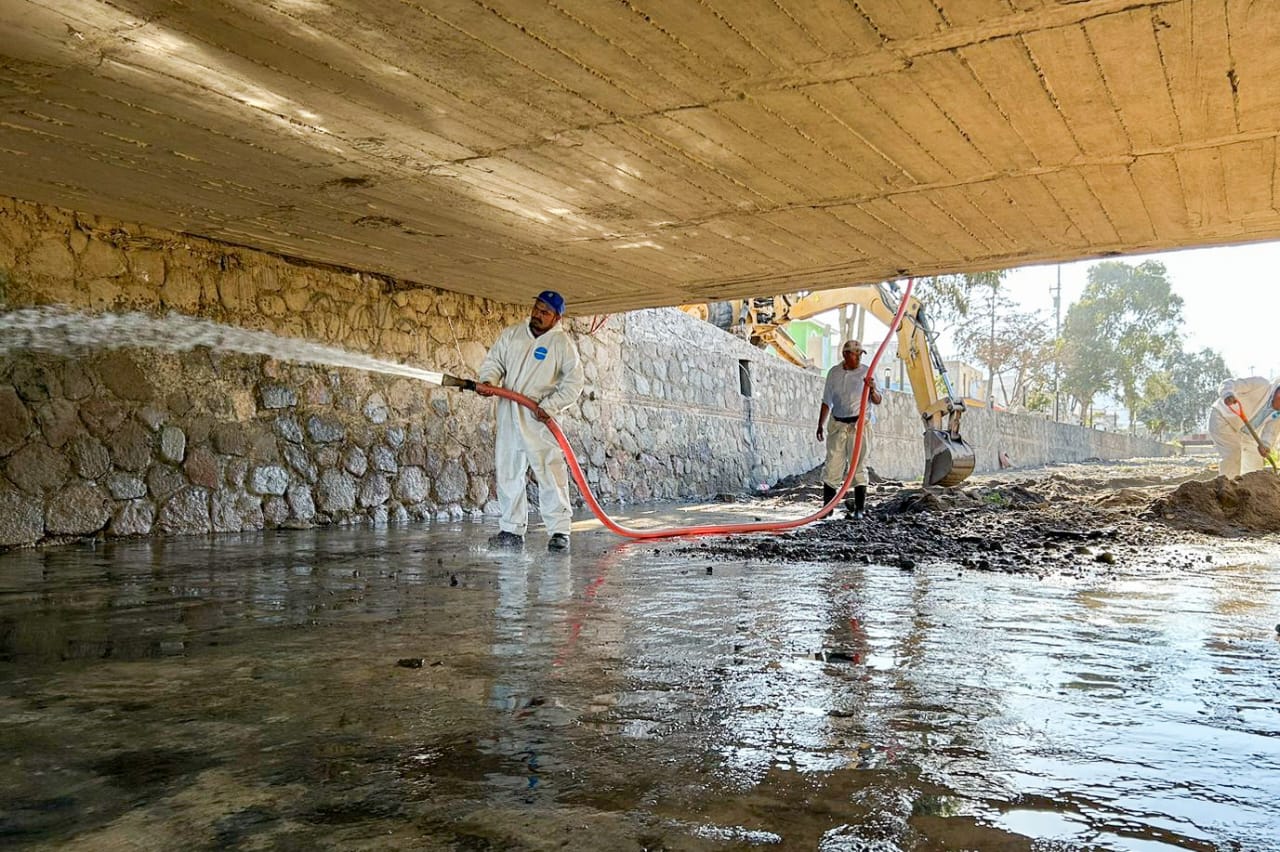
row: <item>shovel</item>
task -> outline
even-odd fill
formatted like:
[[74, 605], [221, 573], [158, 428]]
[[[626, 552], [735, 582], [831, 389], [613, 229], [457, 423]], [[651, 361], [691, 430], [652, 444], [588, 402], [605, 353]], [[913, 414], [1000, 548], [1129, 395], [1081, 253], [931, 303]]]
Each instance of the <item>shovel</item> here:
[[1249, 433], [1255, 441], [1260, 453], [1264, 456], [1266, 463], [1271, 465], [1274, 471], [1280, 474], [1280, 465], [1277, 465], [1276, 454], [1273, 450], [1268, 450], [1244, 413], [1243, 408], [1238, 400], [1232, 405], [1227, 405], [1241, 419]]

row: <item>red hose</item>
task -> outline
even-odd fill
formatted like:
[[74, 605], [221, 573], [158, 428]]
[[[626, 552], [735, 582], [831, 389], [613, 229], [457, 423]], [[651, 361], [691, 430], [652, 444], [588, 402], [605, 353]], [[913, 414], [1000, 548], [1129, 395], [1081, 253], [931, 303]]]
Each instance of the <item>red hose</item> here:
[[[553, 418], [545, 422], [563, 451], [573, 477], [587, 505], [604, 526], [621, 536], [638, 540], [648, 540], [677, 537], [778, 531], [796, 528], [818, 520], [837, 505], [847, 491], [857, 467], [855, 461], [861, 448], [866, 408], [870, 387], [864, 384], [860, 400], [858, 421], [850, 464], [844, 482], [832, 499], [813, 514], [789, 521], [702, 525], [680, 528], [663, 528], [647, 530], [638, 530], [623, 526], [610, 517], [600, 505], [590, 488], [578, 461], [568, 440]], [[872, 376], [884, 350], [899, 326], [914, 284], [914, 279], [910, 279], [887, 334], [878, 347], [869, 365], [868, 374]], [[537, 403], [527, 397], [504, 388], [489, 386], [490, 395], [502, 397], [532, 410], [537, 409]]]

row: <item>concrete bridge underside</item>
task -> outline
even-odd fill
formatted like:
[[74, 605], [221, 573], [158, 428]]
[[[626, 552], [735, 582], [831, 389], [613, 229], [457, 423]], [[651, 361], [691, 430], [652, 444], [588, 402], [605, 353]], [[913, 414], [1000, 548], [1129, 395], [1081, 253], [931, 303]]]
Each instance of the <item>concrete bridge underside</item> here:
[[908, 275], [978, 270], [1066, 259], [1280, 237], [1276, 144], [1280, 126], [1280, 4], [1227, 0], [857, 0], [620, 0], [217, 0], [184, 4], [155, 0], [0, 0], [0, 195], [161, 227], [294, 257], [387, 275], [402, 287], [427, 286], [503, 301], [521, 301], [545, 285], [563, 290], [577, 315], [846, 284]]

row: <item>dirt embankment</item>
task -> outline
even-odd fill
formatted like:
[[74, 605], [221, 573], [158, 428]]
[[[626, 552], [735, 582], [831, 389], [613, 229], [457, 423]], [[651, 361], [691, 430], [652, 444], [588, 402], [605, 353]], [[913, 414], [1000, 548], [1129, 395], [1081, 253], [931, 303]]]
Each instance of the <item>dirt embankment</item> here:
[[[979, 476], [958, 487], [943, 490], [883, 481], [871, 485], [865, 520], [852, 521], [843, 507], [823, 522], [777, 536], [747, 536], [702, 542], [697, 549], [731, 558], [751, 558], [772, 561], [828, 561], [888, 564], [910, 569], [925, 563], [943, 563], [971, 569], [1047, 575], [1105, 572], [1123, 564], [1159, 563], [1173, 568], [1206, 559], [1201, 550], [1176, 546], [1204, 544], [1216, 537], [1256, 536], [1280, 532], [1280, 477], [1267, 469], [1231, 481], [1217, 475], [1214, 460], [1194, 457], [1062, 465], [998, 476]], [[762, 515], [786, 516], [821, 503], [822, 488], [816, 471], [778, 484], [764, 497], [754, 498]]]

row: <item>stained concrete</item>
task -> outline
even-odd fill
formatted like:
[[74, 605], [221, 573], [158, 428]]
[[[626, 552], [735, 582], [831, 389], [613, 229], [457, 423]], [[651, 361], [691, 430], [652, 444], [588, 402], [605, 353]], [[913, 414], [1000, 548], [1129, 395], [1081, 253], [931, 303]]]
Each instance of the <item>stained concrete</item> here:
[[[524, 2], [424, 4], [379, 0], [241, 0], [180, 4], [152, 0], [0, 1], [0, 194], [143, 223], [500, 301], [554, 286], [580, 314], [831, 287], [923, 274], [1009, 267], [1044, 261], [1276, 238], [1280, 233], [1276, 196], [1280, 5], [1196, 0], [880, 0], [756, 3]], [[53, 269], [70, 258], [50, 245], [45, 261]]]

